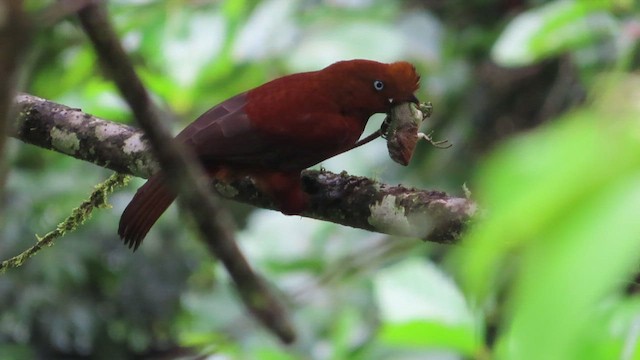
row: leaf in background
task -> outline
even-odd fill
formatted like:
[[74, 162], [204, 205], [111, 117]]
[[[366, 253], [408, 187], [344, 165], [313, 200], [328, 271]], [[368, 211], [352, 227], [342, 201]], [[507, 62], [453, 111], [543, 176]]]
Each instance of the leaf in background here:
[[502, 359], [571, 359], [576, 357], [591, 328], [602, 326], [599, 314], [602, 302], [618, 291], [637, 263], [640, 246], [639, 238], [640, 226], [637, 216], [640, 212], [640, 172], [633, 177], [626, 178], [616, 184], [611, 184], [601, 191], [586, 197], [556, 225], [548, 228], [524, 254], [521, 272], [512, 297], [507, 321], [508, 331], [502, 339], [504, 346], [499, 353]]
[[[598, 309], [605, 300], [617, 294], [631, 271], [635, 270], [640, 250], [640, 222], [636, 221], [640, 210], [640, 128], [636, 97], [640, 89], [640, 77], [630, 77], [611, 82], [597, 93], [598, 102], [534, 133], [510, 142], [492, 156], [480, 173], [478, 188], [475, 192], [487, 210], [487, 217], [471, 231], [457, 259], [461, 269], [464, 286], [472, 300], [486, 305], [494, 294], [501, 293], [500, 281], [510, 280], [503, 336], [499, 342], [499, 354], [505, 359], [557, 359], [574, 358], [584, 344], [590, 327], [602, 325], [597, 316]], [[515, 272], [510, 273], [509, 261], [515, 266]]]
[[575, 203], [596, 193], [615, 180], [633, 173], [640, 164], [640, 145], [633, 135], [637, 125], [634, 120], [638, 113], [633, 104], [633, 95], [640, 87], [640, 77], [608, 85], [610, 89], [618, 88], [619, 92], [611, 94], [601, 91], [599, 97], [609, 99], [597, 107], [587, 108], [580, 112], [576, 112], [531, 134], [517, 138], [506, 144], [489, 159], [479, 173], [477, 194], [479, 202], [488, 209], [490, 215], [469, 234], [464, 252], [468, 255], [465, 259], [465, 286], [471, 293], [483, 298], [490, 283], [495, 280], [496, 272], [489, 267], [510, 251], [535, 240], [540, 232], [559, 222], [566, 213], [574, 209]]
[[162, 48], [162, 54], [165, 60], [165, 67], [169, 75], [183, 88], [193, 86], [203, 67], [218, 56], [224, 43], [226, 34], [226, 25], [225, 18], [213, 12], [200, 12], [192, 14], [183, 12], [178, 16], [172, 16], [164, 32]]
[[505, 29], [492, 48], [491, 55], [495, 62], [503, 66], [523, 66], [530, 65], [545, 58], [558, 55], [563, 52], [578, 49], [607, 37], [612, 37], [618, 28], [617, 20], [609, 13], [605, 12], [608, 8], [613, 7], [613, 3], [606, 1], [555, 1], [542, 6], [525, 12], [516, 16]]
[[[585, 346], [578, 358], [619, 359], [628, 360], [638, 358], [640, 353], [640, 298], [636, 297], [630, 298], [614, 298], [601, 307], [601, 311], [598, 312], [600, 325], [589, 327], [588, 332], [588, 339], [584, 342], [590, 346]], [[606, 323], [606, 327], [601, 325]]]
[[[384, 24], [365, 20], [356, 22], [338, 22], [334, 23], [325, 22], [313, 27], [307, 32], [299, 45], [292, 50], [291, 55], [285, 59], [292, 72], [315, 70], [326, 66], [334, 62], [347, 59], [361, 58], [387, 62], [395, 61], [401, 58], [405, 51], [403, 32], [399, 29], [394, 27], [390, 24]], [[311, 58], [308, 54], [315, 54]]]
[[475, 353], [479, 349], [481, 336], [477, 332], [475, 321], [464, 300], [451, 280], [430, 263], [418, 258], [411, 258], [377, 273], [374, 282], [382, 323], [379, 337], [385, 344], [395, 347], [414, 347], [447, 349], [469, 355]]
[[256, 8], [238, 35], [233, 50], [234, 58], [239, 61], [254, 61], [263, 59], [274, 56], [281, 53], [286, 49], [290, 48], [299, 29], [293, 21], [293, 15], [296, 9], [298, 3], [286, 0], [268, 0], [260, 3]]

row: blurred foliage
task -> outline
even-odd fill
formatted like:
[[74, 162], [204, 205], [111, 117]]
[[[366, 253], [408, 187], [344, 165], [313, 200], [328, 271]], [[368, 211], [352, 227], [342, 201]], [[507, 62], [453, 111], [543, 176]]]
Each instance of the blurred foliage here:
[[[133, 255], [117, 240], [116, 227], [119, 216], [141, 179], [110, 199], [113, 210], [97, 212], [91, 221], [20, 267], [0, 277], [0, 358], [4, 359], [90, 357], [95, 358], [174, 357], [215, 354], [232, 359], [488, 359], [640, 359], [638, 344], [640, 311], [636, 282], [640, 241], [638, 225], [640, 140], [638, 120], [640, 7], [632, 0], [477, 0], [469, 1], [425, 0], [256, 0], [202, 1], [113, 0], [108, 3], [112, 19], [141, 76], [159, 104], [174, 116], [176, 131], [217, 102], [283, 74], [320, 68], [334, 61], [351, 58], [413, 61], [423, 76], [418, 98], [434, 103], [430, 127], [455, 146], [441, 151], [422, 143], [408, 168], [400, 168], [387, 157], [385, 143], [378, 141], [322, 163], [325, 168], [413, 186], [440, 189], [461, 195], [464, 182], [485, 211], [459, 246], [442, 246], [375, 234], [227, 202], [239, 225], [238, 238], [250, 261], [287, 299], [301, 337], [292, 347], [281, 346], [244, 313], [224, 273], [189, 230], [191, 225], [172, 208], [153, 229], [141, 249]], [[12, 141], [10, 145], [11, 167], [0, 219], [0, 259], [18, 254], [63, 219], [109, 172], [93, 165]], [[28, 59], [24, 90], [112, 120], [132, 122], [129, 112], [97, 64], [97, 60], [73, 17], [38, 30]], [[25, 5], [35, 16], [56, 1], [28, 0]], [[379, 126], [380, 116], [371, 120], [367, 133]]]
[[[500, 313], [497, 359], [578, 359], [586, 357], [592, 359], [636, 358], [640, 355], [634, 314], [628, 308], [637, 300], [624, 296], [638, 265], [640, 224], [636, 216], [640, 210], [639, 183], [640, 169], [639, 114], [636, 97], [640, 90], [640, 76], [625, 74], [625, 79], [614, 75], [594, 93], [594, 103], [571, 113], [540, 130], [507, 143], [487, 162], [477, 178], [479, 200], [492, 213], [472, 229], [456, 261], [468, 294], [478, 308]], [[612, 315], [625, 310], [630, 317], [622, 323]]]

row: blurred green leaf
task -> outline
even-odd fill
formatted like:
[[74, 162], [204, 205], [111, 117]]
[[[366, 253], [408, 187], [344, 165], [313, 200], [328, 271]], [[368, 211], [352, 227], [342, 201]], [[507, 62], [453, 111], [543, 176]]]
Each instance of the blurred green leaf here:
[[471, 356], [478, 353], [479, 339], [476, 333], [469, 326], [463, 325], [451, 325], [436, 321], [413, 320], [413, 321], [394, 323], [385, 323], [380, 330], [378, 339], [387, 345], [394, 347], [406, 348], [441, 349], [452, 350], [462, 355]]
[[501, 292], [503, 282], [510, 281], [509, 293], [503, 327], [505, 332], [499, 343], [499, 355], [505, 359], [574, 359], [584, 345], [589, 328], [600, 324], [597, 310], [600, 304], [621, 290], [622, 280], [635, 270], [640, 250], [640, 223], [637, 218], [640, 208], [640, 142], [637, 135], [640, 131], [639, 112], [633, 96], [627, 94], [640, 92], [640, 77], [615, 78], [597, 93], [602, 100], [591, 107], [574, 113], [529, 135], [521, 137], [502, 147], [481, 170], [476, 194], [488, 213], [486, 219], [478, 223], [470, 233], [458, 259], [465, 287], [473, 300], [480, 305], [491, 304], [494, 295]]
[[[469, 254], [465, 268], [468, 289], [479, 295], [484, 293], [496, 274], [496, 269], [491, 270], [496, 261], [512, 250], [533, 241], [537, 241], [539, 236], [550, 227], [562, 222], [564, 216], [586, 198], [592, 196], [611, 183], [635, 172], [640, 164], [640, 143], [631, 135], [637, 125], [634, 121], [636, 110], [629, 104], [609, 103], [603, 108], [592, 108], [571, 114], [565, 118], [538, 131], [510, 142], [504, 146], [489, 160], [480, 173], [477, 195], [482, 204], [490, 210], [490, 216], [470, 233], [465, 251]], [[628, 81], [638, 87], [638, 79]], [[605, 122], [613, 116], [614, 121]]]
[[[624, 279], [636, 265], [640, 251], [640, 222], [636, 220], [640, 210], [640, 173], [634, 177], [626, 178], [575, 204], [575, 208], [557, 224], [551, 227], [536, 240], [527, 251], [523, 261], [521, 272], [511, 303], [508, 332], [503, 339], [505, 345], [501, 353], [503, 359], [576, 358], [590, 328], [601, 324], [597, 311], [600, 304], [619, 289], [621, 284], [617, 279]], [[553, 322], [553, 330], [548, 329]], [[506, 344], [519, 344], [512, 347]]]
[[379, 334], [380, 340], [393, 346], [446, 348], [470, 355], [477, 352], [480, 346], [481, 334], [461, 295], [448, 278], [432, 265], [418, 258], [411, 258], [380, 271], [375, 280], [378, 302], [381, 309], [382, 326]]
[[271, 348], [265, 348], [263, 349], [257, 348], [254, 355], [256, 360], [296, 360], [300, 358], [289, 353], [284, 350], [279, 350]]
[[522, 66], [529, 65], [546, 58], [558, 55], [564, 52], [577, 49], [600, 40], [606, 37], [612, 37], [618, 26], [617, 22], [612, 14], [605, 12], [614, 6], [613, 2], [605, 0], [575, 1], [564, 0], [557, 0], [517, 15], [505, 29], [493, 47], [491, 54], [494, 61], [503, 66]]
[[636, 296], [632, 298], [621, 297], [613, 297], [599, 307], [595, 315], [599, 318], [593, 320], [598, 324], [587, 329], [588, 333], [578, 358], [612, 359], [636, 359], [640, 358], [640, 299]]
[[354, 341], [357, 340], [358, 334], [357, 328], [359, 320], [359, 314], [356, 308], [346, 307], [339, 313], [334, 325], [332, 332], [332, 347], [333, 345], [332, 359], [337, 360], [348, 358], [351, 351], [354, 346]]

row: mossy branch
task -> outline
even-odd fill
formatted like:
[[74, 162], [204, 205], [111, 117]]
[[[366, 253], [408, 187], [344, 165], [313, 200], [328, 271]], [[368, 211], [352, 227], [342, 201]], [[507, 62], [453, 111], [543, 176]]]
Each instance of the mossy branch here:
[[107, 201], [108, 196], [116, 189], [120, 187], [126, 186], [131, 176], [123, 174], [115, 173], [103, 182], [97, 185], [88, 199], [84, 201], [77, 207], [73, 209], [70, 215], [53, 230], [42, 237], [36, 235], [37, 240], [36, 244], [18, 255], [0, 263], [0, 274], [4, 273], [7, 269], [19, 267], [27, 260], [34, 255], [44, 247], [52, 245], [55, 240], [76, 229], [90, 218], [94, 209], [99, 208], [109, 208], [110, 206]]

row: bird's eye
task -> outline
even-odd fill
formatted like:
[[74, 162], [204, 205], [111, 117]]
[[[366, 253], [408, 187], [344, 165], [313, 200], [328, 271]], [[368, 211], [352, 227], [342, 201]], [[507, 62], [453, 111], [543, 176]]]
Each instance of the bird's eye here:
[[375, 80], [373, 83], [375, 90], [380, 91], [384, 88], [384, 84], [383, 82], [379, 80]]

